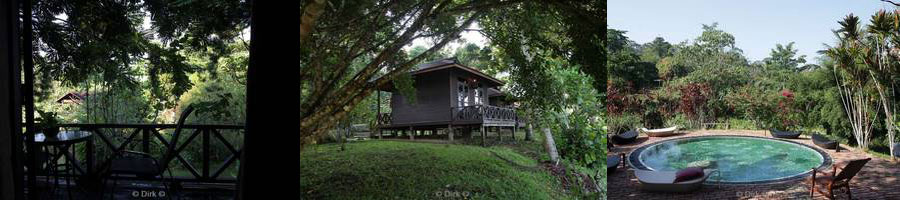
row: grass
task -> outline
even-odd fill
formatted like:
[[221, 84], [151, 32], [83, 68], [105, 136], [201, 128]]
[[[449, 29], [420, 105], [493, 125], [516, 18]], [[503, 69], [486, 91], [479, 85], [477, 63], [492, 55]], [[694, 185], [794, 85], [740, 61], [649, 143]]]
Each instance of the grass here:
[[346, 151], [339, 151], [339, 145], [331, 144], [318, 145], [304, 150], [301, 157], [301, 189], [306, 197], [313, 199], [445, 199], [449, 196], [454, 199], [470, 198], [485, 199], [554, 199], [567, 198], [556, 178], [538, 166], [538, 161], [523, 155], [508, 147], [498, 146], [488, 148], [465, 145], [456, 145], [387, 141], [366, 141], [346, 144]]

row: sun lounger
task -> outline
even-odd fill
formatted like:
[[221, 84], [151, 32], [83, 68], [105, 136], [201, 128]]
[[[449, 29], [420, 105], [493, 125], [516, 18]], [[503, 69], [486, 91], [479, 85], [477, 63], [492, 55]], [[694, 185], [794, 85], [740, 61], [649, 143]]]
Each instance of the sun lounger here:
[[791, 139], [795, 139], [799, 138], [800, 134], [799, 132], [785, 131], [781, 131], [773, 129], [770, 129], [770, 132], [772, 136], [776, 138]]
[[641, 128], [640, 130], [646, 134], [651, 137], [664, 137], [673, 135], [677, 134], [675, 132], [676, 130], [677, 132], [678, 128], [679, 127], [675, 126], [672, 127], [660, 129], [651, 129]]
[[813, 134], [812, 137], [813, 143], [818, 146], [822, 148], [829, 149], [836, 149], [838, 145], [836, 141], [828, 139], [828, 138], [822, 135], [818, 134]]
[[623, 133], [614, 135], [610, 138], [614, 144], [626, 144], [634, 142], [639, 135], [638, 132], [634, 131], [628, 131]]
[[676, 178], [677, 171], [655, 171], [634, 169], [634, 175], [640, 184], [640, 189], [644, 191], [653, 192], [685, 193], [695, 191], [701, 188], [702, 184], [717, 170], [711, 169], [703, 169], [704, 176], [700, 177], [694, 179], [676, 183], [673, 183]]

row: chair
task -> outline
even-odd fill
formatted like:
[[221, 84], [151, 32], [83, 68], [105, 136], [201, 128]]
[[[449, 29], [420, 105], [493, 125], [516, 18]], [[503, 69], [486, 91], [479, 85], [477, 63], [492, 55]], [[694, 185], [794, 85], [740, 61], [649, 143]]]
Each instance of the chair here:
[[[110, 164], [107, 176], [104, 178], [112, 178], [113, 175], [121, 176], [125, 175], [132, 176], [142, 179], [149, 179], [162, 178], [170, 163], [177, 155], [176, 149], [180, 135], [183, 129], [186, 118], [195, 110], [190, 104], [181, 114], [177, 123], [176, 128], [172, 135], [170, 142], [166, 149], [166, 151], [161, 160], [157, 160], [151, 155], [143, 152], [129, 151], [123, 151], [114, 157]], [[117, 179], [113, 179], [113, 187], [109, 197], [113, 198], [117, 184]], [[168, 185], [163, 180], [163, 185], [167, 191], [166, 193], [170, 194]], [[166, 195], [170, 197], [171, 195]]]
[[718, 171], [714, 169], [703, 169], [704, 175], [700, 177], [690, 180], [674, 183], [677, 172], [673, 171], [652, 171], [648, 170], [632, 169], [634, 175], [640, 184], [640, 189], [644, 191], [653, 192], [684, 193], [695, 191], [701, 188], [703, 184], [713, 173], [717, 173]]
[[872, 158], [867, 158], [863, 159], [860, 159], [848, 161], [845, 166], [840, 166], [837, 164], [833, 165], [833, 170], [829, 173], [819, 171], [814, 167], [812, 175], [809, 180], [810, 186], [810, 197], [814, 196], [814, 192], [818, 192], [830, 199], [834, 199], [834, 189], [844, 189], [850, 200], [852, 196], [850, 188], [850, 181], [864, 166]]

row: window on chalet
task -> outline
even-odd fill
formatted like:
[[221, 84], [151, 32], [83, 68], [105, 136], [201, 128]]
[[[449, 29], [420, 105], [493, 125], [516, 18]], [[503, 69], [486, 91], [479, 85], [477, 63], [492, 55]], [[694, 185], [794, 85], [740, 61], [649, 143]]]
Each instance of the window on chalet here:
[[476, 84], [471, 82], [464, 79], [459, 79], [457, 84], [458, 88], [457, 94], [458, 100], [458, 105], [456, 106], [462, 107], [476, 105], [484, 105], [484, 91], [480, 83]]
[[458, 106], [460, 107], [469, 106], [469, 98], [470, 100], [468, 93], [469, 93], [469, 89], [468, 85], [464, 79], [459, 79], [458, 82], [458, 95], [457, 93], [458, 101]]
[[477, 84], [477, 88], [474, 89], [474, 97], [475, 105], [483, 105], [484, 93], [483, 88], [481, 83]]

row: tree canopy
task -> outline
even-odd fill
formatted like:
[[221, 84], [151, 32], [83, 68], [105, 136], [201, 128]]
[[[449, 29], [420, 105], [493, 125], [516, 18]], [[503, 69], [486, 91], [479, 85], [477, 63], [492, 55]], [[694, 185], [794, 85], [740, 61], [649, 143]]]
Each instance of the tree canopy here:
[[[309, 142], [334, 127], [360, 104], [370, 97], [376, 87], [391, 83], [400, 86], [401, 93], [409, 93], [412, 82], [408, 72], [417, 64], [446, 55], [455, 55], [463, 62], [483, 69], [489, 73], [507, 73], [513, 83], [511, 93], [525, 104], [541, 111], [561, 112], [570, 106], [555, 99], [564, 93], [556, 88], [559, 81], [555, 73], [574, 70], [583, 76], [591, 77], [588, 82], [596, 91], [605, 91], [606, 67], [602, 44], [605, 32], [605, 1], [557, 1], [541, 2], [514, 0], [466, 1], [436, 0], [392, 0], [338, 1], [305, 0], [301, 2], [303, 13], [300, 38], [302, 47], [301, 66], [270, 66], [275, 67], [300, 67], [302, 72], [296, 76], [302, 80], [301, 124], [304, 141]], [[190, 0], [110, 1], [52, 1], [34, 1], [35, 56], [42, 88], [52, 87], [52, 82], [57, 81], [65, 85], [82, 87], [93, 84], [105, 87], [145, 87], [156, 109], [174, 108], [180, 97], [192, 89], [191, 73], [203, 73], [202, 79], [217, 79], [223, 76], [230, 82], [241, 85], [247, 62], [246, 54], [250, 41], [245, 41], [250, 15], [249, 2], [240, 0], [195, 1]], [[489, 39], [487, 46], [467, 45], [454, 52], [446, 52], [445, 47], [476, 23], [482, 28], [478, 31]], [[405, 49], [415, 40], [427, 40], [433, 45]], [[604, 98], [590, 100], [603, 102]]]

